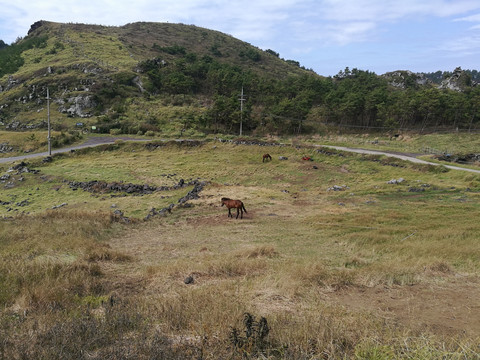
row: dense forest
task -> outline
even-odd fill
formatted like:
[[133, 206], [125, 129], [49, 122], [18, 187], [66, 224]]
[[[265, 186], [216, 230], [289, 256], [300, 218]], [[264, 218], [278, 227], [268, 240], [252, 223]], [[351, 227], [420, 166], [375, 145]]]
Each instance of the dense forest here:
[[[315, 131], [320, 123], [346, 127], [372, 129], [410, 129], [414, 130], [471, 129], [478, 125], [480, 112], [480, 87], [472, 86], [472, 71], [463, 71], [458, 83], [462, 90], [441, 89], [432, 81], [424, 85], [406, 79], [403, 88], [393, 87], [388, 76], [379, 76], [372, 72], [348, 68], [333, 77], [325, 78], [308, 74], [281, 79], [263, 78], [250, 71], [218, 62], [208, 56], [200, 58], [187, 53], [174, 64], [164, 66], [158, 61], [146, 61], [141, 64], [141, 68], [148, 78], [147, 88], [150, 94], [171, 94], [206, 95], [214, 101], [197, 125], [205, 129], [235, 131], [239, 118], [239, 97], [242, 86], [247, 97], [243, 115], [244, 128], [263, 132], [300, 133]], [[442, 80], [450, 78], [453, 73], [444, 73]]]
[[[133, 119], [129, 110], [133, 98], [145, 102], [147, 108], [157, 99], [164, 99], [163, 104], [180, 108], [177, 118], [184, 126], [206, 133], [219, 132], [236, 134], [241, 120], [245, 132], [253, 134], [275, 133], [280, 134], [295, 134], [315, 132], [325, 125], [356, 129], [435, 131], [456, 129], [473, 131], [480, 128], [480, 87], [476, 86], [479, 75], [476, 70], [460, 70], [421, 74], [402, 71], [381, 75], [365, 70], [346, 68], [333, 77], [321, 77], [292, 60], [283, 60], [273, 49], [264, 51], [244, 43], [226, 49], [225, 41], [215, 34], [216, 40], [202, 53], [179, 43], [142, 45], [150, 56], [136, 63], [134, 67], [98, 72], [90, 80], [83, 78], [86, 71], [73, 73], [74, 65], [49, 67], [49, 77], [39, 76], [39, 69], [32, 73], [32, 77], [14, 81], [21, 85], [14, 87], [9, 79], [15, 78], [17, 72], [25, 68], [23, 54], [28, 50], [35, 49], [52, 58], [66, 52], [72, 43], [45, 33], [36, 35], [32, 34], [9, 46], [0, 40], [0, 123], [7, 126], [21, 111], [17, 98], [22, 98], [24, 104], [30, 100], [40, 102], [41, 95], [34, 96], [28, 92], [34, 82], [37, 93], [50, 86], [53, 96], [59, 96], [70, 84], [65, 85], [66, 80], [92, 84], [86, 91], [93, 100], [94, 108], [89, 115], [100, 131], [106, 132], [116, 128], [125, 133], [136, 133], [140, 128], [158, 130], [162, 127], [162, 120], [138, 113]], [[294, 71], [272, 72], [272, 61]], [[37, 56], [33, 60], [34, 65], [40, 66], [44, 58]], [[125, 40], [119, 47], [127, 46], [133, 50], [133, 44]], [[240, 93], [243, 88], [245, 96], [241, 112]], [[454, 87], [444, 85], [446, 81], [454, 82]], [[17, 90], [13, 96], [8, 94], [11, 89]], [[189, 112], [180, 111], [188, 104]], [[233, 50], [236, 61], [231, 61]], [[201, 36], [208, 37], [204, 30]]]

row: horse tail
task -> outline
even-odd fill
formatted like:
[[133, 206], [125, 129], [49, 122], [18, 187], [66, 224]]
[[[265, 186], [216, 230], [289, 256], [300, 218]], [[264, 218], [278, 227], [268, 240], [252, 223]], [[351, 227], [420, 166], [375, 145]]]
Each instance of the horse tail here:
[[246, 214], [247, 212], [247, 211], [242, 201], [242, 208], [245, 212]]

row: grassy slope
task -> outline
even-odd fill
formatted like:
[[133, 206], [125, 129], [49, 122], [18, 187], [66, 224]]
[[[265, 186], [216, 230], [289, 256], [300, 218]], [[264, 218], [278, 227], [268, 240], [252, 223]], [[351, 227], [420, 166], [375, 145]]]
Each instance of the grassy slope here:
[[[146, 81], [136, 70], [139, 63], [147, 59], [160, 58], [171, 64], [184, 55], [173, 55], [153, 47], [165, 47], [180, 46], [185, 48], [187, 53], [194, 53], [197, 57], [210, 56], [221, 63], [242, 67], [266, 77], [277, 78], [308, 73], [307, 71], [284, 61], [249, 44], [217, 31], [179, 24], [155, 23], [139, 23], [129, 24], [122, 27], [111, 27], [46, 22], [30, 36], [48, 36], [47, 46], [31, 49], [22, 53], [25, 63], [15, 74], [8, 74], [0, 78], [0, 83], [6, 86], [10, 75], [21, 85], [0, 93], [0, 104], [8, 104], [8, 117], [14, 114], [21, 123], [38, 124], [46, 119], [46, 105], [44, 101], [46, 85], [50, 87], [50, 94], [54, 100], [51, 105], [52, 122], [70, 129], [80, 120], [58, 111], [59, 105], [56, 101], [61, 100], [67, 103], [74, 97], [80, 95], [93, 95], [98, 93], [94, 86], [109, 85], [116, 76], [124, 77], [139, 76], [141, 80]], [[125, 115], [133, 121], [144, 122], [156, 116], [169, 123], [173, 123], [172, 127], [182, 127], [177, 118], [190, 114], [201, 115], [205, 108], [205, 99], [191, 99], [191, 107], [184, 96], [176, 100], [172, 97], [163, 100], [147, 101], [135, 87], [131, 87], [120, 96], [129, 104], [132, 100], [137, 103]], [[91, 118], [80, 119], [88, 125], [95, 124], [100, 113], [105, 110], [90, 109]], [[260, 61], [253, 61], [240, 54], [249, 51], [261, 53]], [[32, 94], [42, 99], [31, 99], [26, 105], [12, 99], [28, 99]], [[172, 103], [178, 104], [175, 108], [176, 115], [170, 116]], [[169, 124], [162, 124], [164, 131], [170, 132]], [[118, 98], [113, 102], [120, 103]]]
[[[153, 324], [160, 333], [178, 341], [184, 357], [196, 357], [202, 347], [205, 356], [233, 353], [227, 338], [232, 326], [241, 328], [242, 313], [247, 311], [267, 318], [272, 328], [266, 353], [291, 358], [326, 353], [336, 357], [357, 355], [362, 358], [392, 358], [392, 354], [407, 353], [412, 359], [437, 358], [450, 352], [473, 358], [476, 350], [469, 347], [479, 335], [475, 328], [455, 341], [434, 339], [435, 328], [421, 328], [385, 318], [381, 313], [345, 308], [327, 300], [330, 296], [347, 289], [417, 285], [431, 287], [478, 283], [479, 264], [476, 252], [480, 226], [473, 215], [479, 212], [479, 176], [454, 171], [440, 172], [436, 169], [401, 162], [347, 154], [326, 156], [307, 148], [240, 146], [212, 142], [199, 147], [162, 147], [150, 152], [137, 144], [121, 144], [57, 157], [51, 164], [33, 164], [41, 173], [24, 175], [25, 180], [12, 189], [2, 191], [1, 200], [30, 200], [31, 204], [17, 209], [38, 215], [3, 222], [0, 232], [3, 273], [9, 273], [2, 280], [8, 292], [2, 294], [5, 310], [2, 316], [6, 338], [12, 340], [11, 326], [16, 320], [7, 314], [27, 312], [32, 315], [20, 318], [25, 336], [35, 320], [41, 319], [36, 344], [53, 352], [57, 345], [46, 340], [45, 334], [55, 321], [65, 321], [64, 337], [73, 341], [77, 335], [68, 323], [88, 305], [109, 321], [96, 327], [97, 334], [105, 343], [83, 345], [97, 351], [128, 338], [128, 327], [116, 317], [126, 316], [137, 333], [146, 331], [148, 342], [131, 341], [131, 352], [151, 351], [152, 334], [141, 324]], [[130, 217], [143, 218], [151, 207], [162, 208], [184, 194], [189, 188], [168, 193], [166, 199], [160, 194], [114, 198], [70, 190], [63, 180], [97, 180], [172, 185], [180, 179], [199, 178], [210, 182], [192, 208], [176, 208], [170, 216], [126, 227], [108, 219], [113, 202]], [[248, 213], [242, 221], [229, 219], [218, 201], [223, 195], [244, 200]], [[103, 315], [101, 303], [112, 294], [121, 299], [123, 306]], [[197, 282], [192, 286], [183, 285], [183, 278], [192, 273]], [[274, 161], [262, 164], [261, 155], [268, 150]], [[394, 185], [385, 183], [391, 178], [406, 178], [405, 183]], [[347, 191], [327, 191], [334, 185], [348, 185]], [[105, 336], [116, 323], [116, 340]], [[64, 202], [69, 205], [55, 211], [46, 209]], [[300, 160], [303, 155], [313, 156], [314, 162]], [[0, 206], [1, 214], [8, 214], [5, 206]], [[260, 350], [258, 343], [248, 351]], [[409, 192], [410, 187], [426, 191]], [[288, 160], [280, 161], [278, 156], [288, 156]]]

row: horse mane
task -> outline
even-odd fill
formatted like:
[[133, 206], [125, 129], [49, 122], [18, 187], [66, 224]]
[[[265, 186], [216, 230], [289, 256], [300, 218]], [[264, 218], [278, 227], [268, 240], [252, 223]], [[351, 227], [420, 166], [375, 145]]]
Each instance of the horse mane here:
[[227, 201], [232, 199], [224, 197], [223, 197], [222, 196], [221, 201]]

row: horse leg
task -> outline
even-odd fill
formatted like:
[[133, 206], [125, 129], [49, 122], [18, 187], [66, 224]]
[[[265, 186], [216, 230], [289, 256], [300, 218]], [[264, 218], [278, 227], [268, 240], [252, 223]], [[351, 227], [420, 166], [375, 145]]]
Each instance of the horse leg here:
[[243, 210], [240, 206], [241, 218], [242, 220], [243, 218]]
[[228, 217], [233, 217], [233, 215], [231, 213], [231, 208], [228, 208]]

